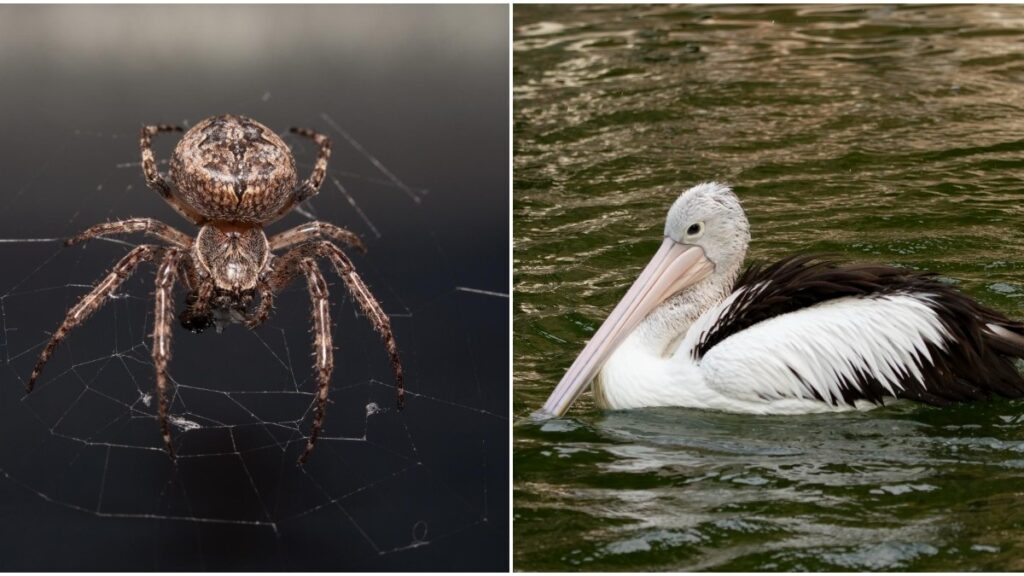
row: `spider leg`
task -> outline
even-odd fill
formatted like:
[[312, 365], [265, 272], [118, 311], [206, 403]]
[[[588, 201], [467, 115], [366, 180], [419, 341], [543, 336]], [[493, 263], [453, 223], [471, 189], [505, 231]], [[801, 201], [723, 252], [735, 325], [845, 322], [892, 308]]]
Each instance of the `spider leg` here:
[[272, 236], [269, 240], [270, 250], [276, 251], [309, 241], [320, 239], [331, 239], [353, 247], [365, 254], [366, 249], [360, 238], [353, 232], [330, 223], [318, 221], [310, 221]]
[[[194, 280], [185, 280], [189, 287], [189, 292], [186, 299], [185, 307], [179, 317], [181, 326], [194, 333], [200, 333], [214, 324], [211, 311], [210, 300], [214, 291], [214, 283], [208, 279], [198, 279]], [[188, 275], [183, 277], [188, 279]]]
[[326, 176], [328, 163], [331, 153], [331, 140], [326, 136], [308, 129], [292, 127], [290, 131], [299, 135], [312, 139], [319, 147], [318, 156], [313, 169], [309, 177], [299, 183], [288, 202], [279, 209], [276, 214], [270, 217], [265, 224], [275, 221], [290, 212], [294, 207], [317, 194]]
[[188, 292], [192, 292], [200, 285], [202, 281], [198, 275], [192, 262], [190, 254], [186, 254], [179, 262], [178, 269], [179, 278]]
[[[363, 313], [371, 322], [383, 341], [387, 350], [396, 383], [397, 404], [400, 409], [404, 406], [404, 376], [396, 342], [390, 323], [390, 319], [357, 272], [353, 263], [343, 251], [332, 243], [325, 240], [314, 240], [297, 246], [276, 260], [277, 266], [271, 279], [272, 291], [276, 293], [283, 287], [294, 273], [293, 269], [300, 257], [326, 257], [330, 259], [336, 272], [342, 279], [360, 307]], [[261, 310], [265, 300], [261, 300]], [[269, 313], [269, 304], [265, 312]], [[284, 280], [277, 280], [280, 275]]]
[[[257, 288], [260, 298], [259, 306], [249, 317], [246, 323], [249, 328], [254, 328], [265, 322], [273, 308], [274, 300], [277, 294], [287, 286], [300, 271], [299, 265], [302, 259], [317, 256], [314, 251], [300, 247], [290, 251], [279, 257], [274, 258], [269, 274], [258, 282]], [[301, 226], [295, 229], [287, 231], [274, 237], [289, 233], [303, 227]]]
[[151, 245], [140, 245], [133, 249], [120, 260], [102, 281], [97, 284], [70, 309], [64, 320], [41, 353], [26, 386], [27, 392], [31, 392], [37, 379], [57, 346], [71, 330], [79, 325], [100, 308], [110, 294], [127, 279], [139, 264], [145, 261], [150, 261], [162, 248]]
[[79, 234], [65, 241], [65, 245], [69, 246], [100, 237], [141, 232], [162, 240], [172, 245], [183, 248], [191, 247], [192, 240], [189, 236], [166, 224], [151, 218], [131, 218], [123, 220], [98, 224], [91, 227]]
[[331, 375], [333, 368], [333, 354], [328, 291], [326, 281], [313, 258], [305, 258], [299, 263], [306, 276], [313, 309], [313, 326], [315, 366], [317, 370], [318, 386], [312, 428], [304, 450], [298, 460], [298, 464], [304, 464], [310, 454], [321, 432], [326, 411]]
[[158, 171], [151, 146], [152, 136], [162, 132], [182, 132], [183, 128], [179, 126], [167, 125], [147, 125], [142, 128], [140, 138], [140, 145], [142, 160], [142, 167], [147, 186], [158, 193], [168, 204], [186, 219], [198, 225], [202, 224], [207, 220], [202, 215], [180, 201], [172, 194], [170, 186], [165, 175]]
[[336, 272], [344, 281], [349, 291], [353, 295], [366, 317], [370, 319], [376, 332], [381, 336], [387, 350], [396, 383], [397, 399], [397, 405], [399, 409], [403, 408], [405, 395], [403, 370], [399, 356], [397, 346], [390, 323], [390, 319], [359, 275], [350, 259], [335, 245], [327, 241], [321, 241], [318, 245], [318, 251], [329, 258], [334, 266]]
[[289, 131], [313, 140], [319, 147], [318, 157], [316, 161], [312, 172], [309, 178], [303, 182], [303, 186], [312, 190], [310, 196], [318, 192], [326, 175], [328, 163], [331, 153], [331, 143], [329, 138], [324, 135], [308, 129], [294, 127]]
[[174, 459], [174, 451], [171, 439], [171, 430], [168, 420], [169, 402], [167, 392], [167, 366], [171, 358], [172, 348], [172, 323], [174, 315], [173, 287], [177, 277], [177, 269], [183, 253], [178, 249], [169, 249], [164, 254], [157, 271], [155, 285], [155, 296], [154, 329], [152, 337], [152, 354], [156, 375], [156, 387], [158, 399], [158, 419], [164, 443], [169, 455]]
[[260, 281], [257, 286], [259, 293], [260, 300], [257, 309], [247, 317], [246, 324], [250, 329], [255, 328], [265, 322], [273, 308], [275, 294], [286, 284], [290, 281], [293, 274], [287, 278], [280, 287], [276, 287], [269, 281]]
[[318, 393], [312, 430], [305, 449], [299, 463], [305, 462], [322, 430], [333, 359], [331, 340], [328, 293], [326, 283], [313, 258], [327, 257], [377, 331], [384, 340], [395, 376], [399, 409], [404, 405], [404, 385], [402, 368], [389, 319], [356, 271], [351, 261], [337, 246], [326, 240], [311, 240], [300, 244], [274, 260], [274, 268], [268, 278], [260, 285], [261, 295], [260, 309], [249, 323], [251, 327], [265, 319], [271, 308], [274, 295], [280, 292], [301, 270], [306, 274], [314, 315], [314, 344], [318, 377]]
[[[365, 246], [355, 233], [330, 223], [318, 221], [310, 221], [270, 237], [269, 241], [270, 250], [276, 251], [321, 239], [331, 239], [354, 247], [362, 253], [366, 252]], [[274, 295], [292, 279], [289, 274], [283, 281], [279, 279], [276, 283], [281, 285], [275, 288], [273, 280], [261, 284], [259, 288], [260, 296], [260, 304], [254, 314], [250, 316], [247, 324], [250, 328], [254, 328], [264, 322], [268, 317], [273, 307]], [[294, 267], [294, 263], [284, 265]]]

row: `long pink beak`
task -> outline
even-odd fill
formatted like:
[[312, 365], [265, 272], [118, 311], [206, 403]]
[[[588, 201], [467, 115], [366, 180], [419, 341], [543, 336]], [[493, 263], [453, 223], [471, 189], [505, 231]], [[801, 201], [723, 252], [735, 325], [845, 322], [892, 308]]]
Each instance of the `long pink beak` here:
[[714, 264], [706, 258], [702, 248], [678, 243], [667, 236], [656, 254], [570, 367], [541, 410], [535, 413], [534, 417], [547, 418], [562, 416], [597, 374], [611, 354], [648, 314], [667, 299], [708, 276], [714, 269]]

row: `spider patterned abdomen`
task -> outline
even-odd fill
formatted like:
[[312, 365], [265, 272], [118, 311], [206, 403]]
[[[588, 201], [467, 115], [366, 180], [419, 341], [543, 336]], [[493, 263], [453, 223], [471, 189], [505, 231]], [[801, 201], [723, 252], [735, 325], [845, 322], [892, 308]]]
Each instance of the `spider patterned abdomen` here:
[[169, 176], [176, 195], [185, 203], [209, 220], [257, 224], [267, 220], [289, 203], [297, 186], [294, 158], [288, 146], [276, 133], [257, 121], [241, 115], [221, 115], [205, 119], [186, 132], [177, 145], [171, 159]]

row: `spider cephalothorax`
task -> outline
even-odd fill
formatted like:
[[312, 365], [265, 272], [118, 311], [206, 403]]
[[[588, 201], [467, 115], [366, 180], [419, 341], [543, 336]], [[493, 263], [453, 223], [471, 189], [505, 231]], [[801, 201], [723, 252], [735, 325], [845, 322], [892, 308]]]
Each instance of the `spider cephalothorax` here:
[[[309, 130], [292, 128], [292, 132], [313, 139], [321, 150], [309, 179], [298, 181], [293, 156], [285, 142], [267, 127], [245, 116], [225, 115], [205, 119], [184, 134], [173, 153], [168, 176], [158, 172], [151, 148], [151, 137], [160, 132], [183, 130], [179, 127], [165, 125], [145, 126], [141, 133], [142, 167], [148, 185], [162, 196], [177, 212], [201, 228], [194, 238], [151, 218], [135, 218], [96, 225], [65, 243], [70, 245], [105, 235], [145, 232], [168, 245], [138, 245], [117, 263], [112, 271], [72, 308], [41, 354], [27, 385], [29, 392], [59, 342], [76, 326], [92, 315], [141, 262], [158, 260], [152, 352], [159, 400], [158, 417], [167, 451], [174, 455], [168, 419], [167, 366], [171, 356], [172, 289], [179, 276], [188, 290], [185, 308], [179, 317], [182, 326], [196, 333], [216, 324], [218, 331], [227, 323], [244, 323], [252, 329], [262, 323], [272, 310], [274, 296], [301, 273], [306, 279], [313, 306], [313, 328], [318, 387], [312, 429], [299, 460], [306, 461], [322, 429], [333, 363], [327, 285], [315, 259], [327, 258], [385, 342], [396, 378], [399, 408], [404, 400], [402, 369], [388, 318], [354, 269], [352, 262], [334, 242], [365, 250], [356, 234], [326, 222], [311, 221], [268, 238], [262, 228], [318, 192], [324, 178], [330, 153], [329, 138]], [[272, 252], [289, 249], [277, 257]], [[251, 308], [258, 295], [259, 304]]]
[[208, 225], [201, 228], [192, 246], [191, 255], [198, 277], [212, 280], [211, 304], [205, 307], [200, 299], [190, 302], [180, 317], [183, 326], [194, 332], [200, 332], [211, 325], [216, 314], [218, 330], [222, 328], [225, 320], [237, 322], [244, 321], [244, 312], [253, 299], [262, 274], [267, 273], [270, 254], [268, 241], [261, 228], [252, 226]]

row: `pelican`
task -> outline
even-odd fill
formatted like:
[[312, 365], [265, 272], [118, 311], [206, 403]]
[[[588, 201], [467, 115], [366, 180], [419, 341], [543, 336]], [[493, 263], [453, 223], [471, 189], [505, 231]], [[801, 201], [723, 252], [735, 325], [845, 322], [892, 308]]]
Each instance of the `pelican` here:
[[579, 355], [537, 415], [543, 418], [563, 415], [591, 381], [596, 405], [610, 409], [676, 406], [755, 414], [795, 414], [872, 408], [893, 399], [910, 399], [938, 406], [994, 396], [1024, 398], [1024, 380], [1015, 367], [1015, 359], [1024, 357], [1024, 325], [976, 302], [930, 275], [882, 265], [844, 265], [808, 256], [793, 256], [767, 266], [752, 266], [740, 273], [750, 238], [749, 225], [740, 201], [728, 186], [709, 181], [681, 193], [668, 212], [663, 241], [656, 254]]

